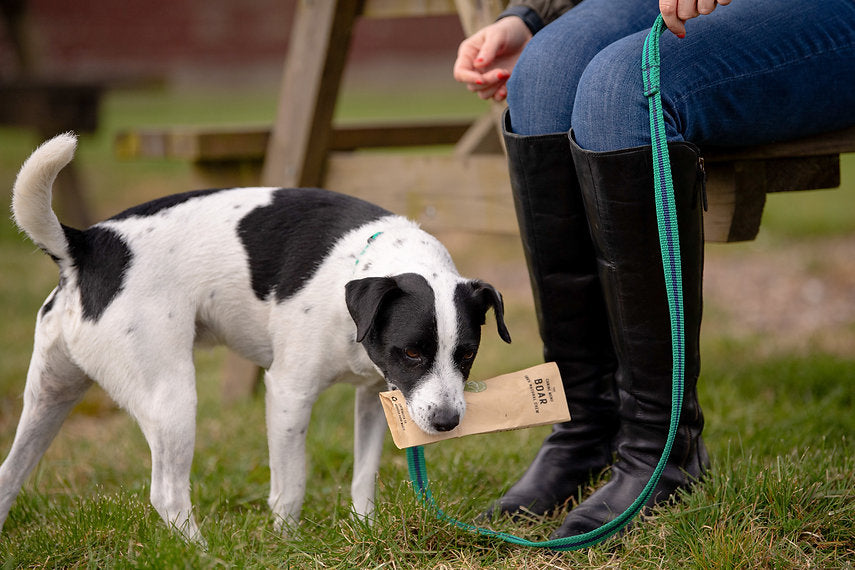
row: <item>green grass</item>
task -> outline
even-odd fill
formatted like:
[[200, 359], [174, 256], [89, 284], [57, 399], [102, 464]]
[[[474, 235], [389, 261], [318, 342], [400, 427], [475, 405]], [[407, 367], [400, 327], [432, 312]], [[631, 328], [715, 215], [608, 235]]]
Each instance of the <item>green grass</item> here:
[[[352, 388], [338, 385], [323, 395], [309, 428], [310, 474], [302, 526], [288, 539], [274, 533], [266, 502], [269, 480], [263, 398], [225, 405], [219, 397], [222, 350], [199, 353], [197, 360], [200, 400], [191, 493], [208, 550], [185, 544], [166, 528], [148, 503], [149, 450], [137, 426], [96, 388], [76, 409], [19, 497], [0, 537], [0, 560], [4, 567], [491, 568], [621, 567], [636, 568], [850, 568], [855, 557], [855, 359], [818, 353], [759, 355], [751, 343], [704, 337], [700, 395], [706, 418], [705, 439], [713, 461], [712, 475], [677, 504], [661, 508], [622, 537], [581, 552], [560, 554], [521, 548], [473, 536], [440, 523], [416, 501], [407, 482], [405, 455], [387, 440], [379, 477], [376, 521], [372, 527], [351, 519], [348, 488], [352, 471]], [[111, 157], [111, 133], [132, 125], [218, 122], [225, 114], [242, 121], [262, 121], [272, 113], [272, 98], [231, 94], [184, 95], [124, 93], [107, 99], [103, 133], [82, 140], [79, 163], [102, 217], [149, 196], [185, 189], [191, 177], [186, 164], [149, 161], [116, 163]], [[0, 448], [5, 455], [13, 437], [31, 345], [34, 313], [57, 279], [53, 264], [4, 220], [0, 224]], [[469, 521], [516, 479], [532, 458], [548, 427], [447, 441], [426, 449], [433, 490], [447, 513]], [[843, 190], [770, 197], [763, 232], [772, 243], [854, 232], [852, 157], [846, 157]], [[509, 296], [506, 317], [515, 341], [509, 349], [496, 336], [489, 318], [474, 376], [481, 378], [538, 363], [540, 351], [529, 298]], [[21, 162], [37, 141], [23, 131], [0, 130], [0, 188], [9, 189]], [[494, 239], [492, 251], [484, 251], [484, 241], [451, 249], [464, 273], [487, 254], [522, 271], [518, 247]], [[560, 521], [560, 515], [526, 524], [498, 521], [497, 528], [543, 541]], [[379, 114], [368, 95], [357, 94], [345, 102], [346, 118]], [[411, 109], [414, 101], [403, 101], [383, 109], [395, 115]], [[438, 108], [454, 110], [455, 94]]]
[[[855, 385], [838, 380], [855, 376], [855, 362], [825, 357], [750, 362], [707, 365], [701, 390], [708, 421], [707, 440], [713, 460], [713, 475], [679, 505], [661, 509], [625, 537], [587, 551], [561, 555], [519, 548], [476, 538], [439, 523], [416, 502], [407, 484], [403, 453], [387, 443], [380, 477], [376, 525], [369, 527], [349, 518], [347, 493], [351, 468], [351, 391], [346, 387], [333, 388], [318, 405], [325, 415], [313, 419], [309, 437], [312, 465], [303, 525], [290, 541], [274, 535], [265, 502], [268, 477], [261, 401], [249, 401], [224, 410], [216, 397], [215, 355], [206, 355], [202, 364], [200, 424], [193, 478], [193, 496], [209, 546], [208, 552], [186, 545], [169, 533], [147, 503], [147, 449], [134, 424], [120, 413], [102, 412], [110, 429], [87, 435], [97, 442], [77, 442], [78, 426], [71, 425], [72, 434], [63, 434], [14, 508], [0, 542], [0, 557], [13, 565], [99, 566], [213, 566], [369, 567], [546, 567], [550, 564], [650, 566], [685, 567], [840, 567], [851, 557], [855, 526], [855, 455], [851, 436], [855, 431], [852, 409]], [[469, 520], [515, 478], [534, 452], [544, 429], [453, 440], [427, 449], [431, 477], [438, 500], [448, 512]], [[498, 526], [534, 540], [543, 540], [558, 520], [548, 519], [528, 527], [501, 521]]]

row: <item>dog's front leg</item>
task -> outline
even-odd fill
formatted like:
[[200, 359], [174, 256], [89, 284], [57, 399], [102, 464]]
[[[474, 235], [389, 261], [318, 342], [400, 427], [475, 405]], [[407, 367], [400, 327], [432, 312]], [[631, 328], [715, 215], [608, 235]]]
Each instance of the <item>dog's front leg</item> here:
[[376, 478], [380, 462], [383, 442], [386, 429], [386, 422], [378, 395], [379, 387], [375, 385], [357, 387], [355, 401], [354, 471], [351, 490], [354, 512], [361, 518], [370, 518], [373, 512], [376, 487]]
[[271, 478], [271, 488], [268, 502], [276, 518], [276, 530], [287, 531], [288, 527], [298, 523], [306, 488], [306, 435], [311, 416], [311, 409], [320, 391], [318, 384], [307, 381], [312, 375], [278, 374], [274, 367], [265, 374], [266, 394], [266, 410]]

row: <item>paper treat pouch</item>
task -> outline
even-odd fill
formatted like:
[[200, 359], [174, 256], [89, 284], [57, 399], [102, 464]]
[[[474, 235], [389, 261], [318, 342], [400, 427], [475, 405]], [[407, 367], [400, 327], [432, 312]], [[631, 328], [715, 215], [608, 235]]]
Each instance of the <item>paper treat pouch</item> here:
[[404, 398], [400, 391], [389, 391], [380, 393], [381, 401], [394, 442], [400, 449], [468, 435], [510, 430], [568, 421], [570, 417], [558, 369], [556, 363], [547, 363], [517, 372], [507, 374], [483, 381], [467, 381], [465, 391], [466, 411], [460, 424], [453, 430], [434, 435], [422, 431], [409, 416]]

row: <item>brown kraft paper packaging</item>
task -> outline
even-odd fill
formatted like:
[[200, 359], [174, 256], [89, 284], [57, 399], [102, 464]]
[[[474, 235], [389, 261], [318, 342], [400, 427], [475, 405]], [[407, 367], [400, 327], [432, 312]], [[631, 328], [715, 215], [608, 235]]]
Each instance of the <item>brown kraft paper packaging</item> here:
[[380, 393], [381, 401], [395, 445], [401, 449], [469, 435], [517, 429], [569, 421], [570, 416], [557, 364], [550, 362], [520, 371], [499, 376], [483, 381], [467, 381], [464, 395], [466, 410], [463, 419], [454, 430], [433, 435], [422, 431], [409, 416], [404, 398], [400, 391], [389, 391]]

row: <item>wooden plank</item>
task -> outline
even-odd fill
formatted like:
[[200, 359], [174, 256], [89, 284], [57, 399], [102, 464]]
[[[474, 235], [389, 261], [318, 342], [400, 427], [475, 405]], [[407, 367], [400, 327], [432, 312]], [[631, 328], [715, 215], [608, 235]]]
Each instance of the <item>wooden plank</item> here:
[[[839, 183], [839, 159], [837, 155], [717, 162], [707, 163], [709, 211], [705, 215], [706, 240], [713, 242], [753, 240], [759, 230], [766, 192], [774, 192], [837, 187]], [[122, 156], [155, 156], [187, 159], [196, 162], [200, 180], [205, 186], [258, 185], [258, 166], [269, 136], [265, 128], [253, 130], [222, 131], [206, 129], [133, 131], [117, 137], [117, 152]], [[423, 201], [434, 212], [439, 212], [450, 203], [444, 198], [438, 201], [434, 198], [435, 189], [463, 184], [467, 193], [478, 192], [479, 185], [485, 183], [482, 176], [469, 180], [455, 161], [465, 164], [466, 155], [474, 151], [470, 148], [453, 159], [432, 157], [428, 172], [422, 172], [424, 163], [412, 162], [413, 157], [404, 158], [384, 153], [373, 157], [359, 153], [349, 158], [350, 181], [339, 185], [346, 191], [352, 186], [359, 186], [359, 179], [373, 188], [359, 193], [371, 201], [388, 186], [387, 181], [402, 178], [405, 187], [417, 188], [426, 195], [409, 203]], [[419, 137], [408, 139], [406, 133], [413, 126], [352, 125], [334, 129], [331, 148], [350, 148], [359, 140], [372, 145], [391, 143], [397, 146]], [[448, 129], [455, 138], [463, 128], [462, 124], [440, 125], [429, 137], [444, 137], [439, 134]], [[490, 162], [501, 177], [507, 176], [503, 155], [494, 155]], [[493, 128], [486, 114], [479, 127], [486, 133]], [[487, 223], [479, 231], [503, 231], [497, 224]], [[332, 169], [333, 180], [347, 177]], [[407, 205], [398, 201], [392, 209], [396, 211]], [[463, 178], [455, 180], [441, 173], [452, 173]], [[339, 155], [335, 159], [339, 165], [345, 164], [345, 158]], [[433, 224], [429, 216], [422, 214], [422, 221]], [[450, 227], [457, 222], [443, 221], [442, 226]], [[421, 139], [423, 143], [440, 141], [435, 139]], [[422, 124], [422, 128], [429, 132], [432, 126]], [[419, 178], [418, 185], [411, 181]], [[463, 216], [463, 223], [470, 221]], [[403, 168], [403, 174], [396, 171]]]
[[114, 140], [114, 148], [118, 157], [123, 159], [142, 158], [166, 158], [184, 160], [194, 162], [201, 161], [262, 160], [270, 138], [270, 128], [265, 126], [255, 128], [187, 127], [133, 129], [118, 132]]
[[[455, 230], [504, 234], [517, 232], [505, 156], [489, 154], [464, 156], [447, 154], [430, 155], [387, 152], [356, 153], [336, 151], [330, 155], [324, 187], [355, 195], [377, 203], [393, 211], [413, 218], [432, 231]], [[709, 208], [704, 217], [705, 240], [709, 242], [744, 241], [754, 239], [759, 229], [766, 193], [784, 180], [798, 178], [798, 174], [789, 173], [776, 163], [769, 167], [762, 161], [719, 163], [707, 171], [707, 193]], [[260, 183], [260, 160], [244, 161], [217, 161], [196, 163], [200, 185], [205, 187], [252, 186]], [[833, 173], [823, 175], [827, 183], [836, 183]]]
[[[270, 135], [270, 127], [260, 125], [247, 127], [180, 127], [135, 129], [119, 132], [115, 140], [116, 154], [122, 158], [175, 158], [187, 160], [204, 160], [261, 159], [265, 154]], [[469, 142], [470, 135], [478, 142], [479, 137], [493, 138], [491, 118], [486, 114], [476, 120], [465, 119], [423, 120], [342, 124], [334, 125], [330, 139], [330, 150], [345, 150], [359, 148], [403, 146], [416, 146], [459, 143], [461, 154], [486, 152], [485, 148]], [[780, 143], [758, 147], [746, 147], [745, 155], [714, 148], [704, 148], [702, 152], [709, 169], [717, 169], [721, 163], [776, 159], [791, 160], [799, 158], [823, 157], [827, 160], [840, 153], [855, 152], [855, 129], [835, 133], [827, 139], [811, 137], [802, 148], [796, 143]], [[823, 169], [806, 166], [821, 176]], [[496, 146], [490, 141], [488, 150], [492, 153]], [[472, 129], [473, 133], [467, 133], [467, 127]]]
[[840, 185], [840, 158], [838, 154], [829, 155], [798, 157], [776, 158], [763, 161], [766, 180], [765, 189], [767, 193], [835, 188]]
[[794, 140], [763, 145], [731, 148], [706, 147], [702, 150], [706, 162], [713, 163], [719, 162], [777, 158], [817, 156], [855, 152], [855, 127], [849, 128]]
[[371, 18], [390, 18], [446, 15], [455, 13], [455, 0], [366, 0], [362, 13], [363, 16]]
[[[138, 129], [122, 131], [116, 135], [114, 145], [117, 155], [121, 158], [172, 158], [192, 161], [241, 160], [263, 159], [270, 139], [270, 129], [263, 126], [246, 128], [232, 127], [176, 127], [165, 129]], [[401, 147], [456, 144], [472, 125], [472, 120], [462, 119], [418, 120], [410, 122], [379, 122], [337, 125], [333, 127], [329, 145], [329, 150], [354, 150], [360, 148]]]
[[262, 182], [271, 185], [300, 186], [314, 186], [320, 183], [331, 132], [331, 123], [355, 21], [362, 4], [361, 0], [345, 0], [314, 2], [304, 0], [299, 2], [293, 26], [293, 33], [286, 59], [276, 119], [267, 150]]
[[472, 125], [472, 120], [450, 119], [452, 120], [420, 120], [409, 122], [380, 122], [334, 126], [329, 146], [329, 150], [353, 150], [361, 148], [403, 147], [456, 144]]
[[422, 155], [383, 153], [331, 153], [324, 187], [367, 199], [418, 222], [430, 231], [452, 230], [494, 233], [517, 233], [517, 227], [505, 156], [501, 155], [477, 155], [463, 158], [450, 155]]

